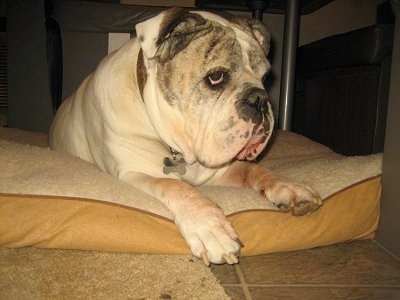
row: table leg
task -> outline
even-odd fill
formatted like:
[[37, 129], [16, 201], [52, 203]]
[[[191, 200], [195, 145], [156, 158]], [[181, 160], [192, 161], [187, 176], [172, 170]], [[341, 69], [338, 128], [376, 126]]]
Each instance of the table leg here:
[[291, 130], [294, 92], [295, 79], [296, 55], [298, 45], [299, 27], [301, 8], [300, 0], [287, 0], [284, 29], [282, 62], [281, 81], [278, 124], [280, 129], [287, 130]]

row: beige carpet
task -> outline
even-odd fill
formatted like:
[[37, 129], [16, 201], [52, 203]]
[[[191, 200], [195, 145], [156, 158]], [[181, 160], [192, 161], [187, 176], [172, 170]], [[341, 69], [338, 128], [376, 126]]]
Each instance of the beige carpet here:
[[6, 249], [2, 248], [0, 252], [0, 299], [229, 299], [213, 274], [202, 262], [190, 256], [176, 255], [154, 255], [98, 252], [92, 251], [42, 249], [32, 248]]

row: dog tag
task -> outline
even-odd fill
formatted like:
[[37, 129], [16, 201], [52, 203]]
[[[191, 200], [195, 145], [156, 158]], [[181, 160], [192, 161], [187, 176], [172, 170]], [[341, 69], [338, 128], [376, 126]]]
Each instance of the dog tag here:
[[169, 157], [165, 157], [163, 161], [164, 163], [163, 172], [164, 174], [168, 174], [172, 172], [176, 172], [180, 175], [184, 175], [186, 172], [186, 166], [185, 168], [186, 163], [184, 159], [183, 158], [179, 158], [174, 155], [172, 159]]

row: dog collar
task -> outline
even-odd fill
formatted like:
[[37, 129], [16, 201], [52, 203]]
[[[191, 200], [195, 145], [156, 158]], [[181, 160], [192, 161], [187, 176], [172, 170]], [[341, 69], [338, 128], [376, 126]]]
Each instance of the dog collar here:
[[173, 149], [173, 148], [169, 147], [171, 155], [171, 156], [164, 157], [163, 164], [164, 162], [163, 171], [164, 174], [168, 174], [174, 172], [178, 173], [180, 175], [184, 175], [186, 172], [186, 163], [182, 154]]

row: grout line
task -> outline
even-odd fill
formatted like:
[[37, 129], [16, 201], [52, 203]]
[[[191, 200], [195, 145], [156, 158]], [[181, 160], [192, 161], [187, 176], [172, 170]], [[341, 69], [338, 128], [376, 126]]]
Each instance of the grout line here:
[[245, 296], [246, 300], [252, 300], [252, 298], [248, 288], [248, 286], [245, 280], [244, 275], [241, 269], [239, 264], [235, 264], [235, 269], [238, 276], [239, 277], [240, 285], [241, 286]]
[[391, 251], [382, 245], [374, 239], [370, 240], [382, 250], [388, 254], [393, 258], [398, 261], [400, 261], [400, 257], [395, 254]]

